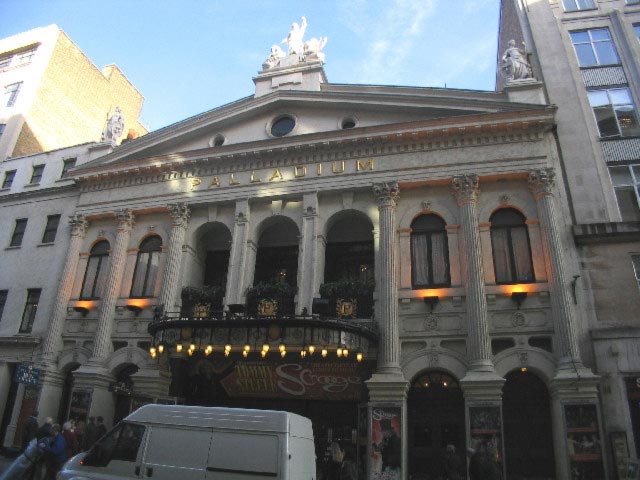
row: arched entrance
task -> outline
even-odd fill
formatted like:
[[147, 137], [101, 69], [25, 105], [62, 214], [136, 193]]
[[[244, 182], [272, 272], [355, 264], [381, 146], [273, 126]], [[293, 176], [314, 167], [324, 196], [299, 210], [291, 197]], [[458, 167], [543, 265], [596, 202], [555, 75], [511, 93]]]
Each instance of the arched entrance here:
[[516, 480], [535, 479], [543, 478], [550, 479], [555, 477], [555, 463], [553, 446], [550, 397], [546, 385], [539, 377], [528, 371], [515, 370], [507, 374], [503, 392], [503, 406], [504, 444], [507, 478]]
[[57, 418], [57, 422], [61, 424], [70, 419], [77, 421], [82, 420], [86, 420], [77, 412], [72, 412], [72, 394], [74, 381], [73, 372], [79, 368], [80, 364], [78, 363], [73, 363], [65, 369], [64, 377], [64, 381]]
[[408, 395], [409, 451], [409, 473], [415, 479], [428, 480], [441, 478], [445, 470], [445, 454], [448, 445], [454, 445], [460, 471], [464, 475], [465, 429], [465, 417], [463, 393], [457, 380], [446, 372], [433, 370], [419, 374], [413, 381]]
[[113, 387], [113, 390], [116, 395], [115, 404], [115, 409], [113, 423], [114, 425], [132, 412], [132, 395], [134, 381], [130, 377], [138, 371], [138, 367], [134, 364], [127, 363], [120, 367], [115, 375], [116, 381]]

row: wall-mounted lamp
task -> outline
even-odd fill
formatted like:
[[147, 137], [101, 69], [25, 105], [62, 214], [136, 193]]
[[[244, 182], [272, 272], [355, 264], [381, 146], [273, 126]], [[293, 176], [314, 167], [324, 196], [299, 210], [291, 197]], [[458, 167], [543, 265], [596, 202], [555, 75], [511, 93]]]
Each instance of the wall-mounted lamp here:
[[83, 317], [87, 317], [86, 316], [90, 310], [86, 307], [80, 306], [76, 306], [72, 308], [75, 311], [82, 314]]
[[515, 292], [515, 291], [511, 293], [511, 298], [516, 302], [518, 310], [520, 307], [523, 301], [527, 298], [528, 294], [529, 293], [525, 291], [521, 292]]
[[129, 304], [125, 306], [129, 311], [133, 312], [135, 315], [137, 317], [143, 309], [143, 308], [137, 305]]
[[435, 296], [425, 296], [423, 299], [426, 304], [430, 306], [430, 310], [432, 313], [435, 307], [439, 302], [439, 298], [436, 294]]

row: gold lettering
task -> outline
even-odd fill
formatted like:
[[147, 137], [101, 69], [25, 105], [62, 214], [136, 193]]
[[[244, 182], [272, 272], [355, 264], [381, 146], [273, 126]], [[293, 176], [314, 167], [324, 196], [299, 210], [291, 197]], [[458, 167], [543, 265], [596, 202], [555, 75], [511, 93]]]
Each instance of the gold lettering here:
[[307, 173], [307, 171], [306, 166], [295, 166], [294, 169], [294, 177], [296, 178], [305, 177]]
[[[343, 173], [345, 170], [345, 161], [338, 162], [334, 161], [332, 165], [332, 172], [335, 173]], [[341, 168], [340, 170], [338, 164], [340, 164]]]
[[191, 188], [192, 192], [196, 187], [201, 184], [202, 180], [200, 178], [196, 177], [191, 179]]
[[322, 165], [323, 164], [319, 163], [317, 165], [317, 174], [318, 176], [322, 176]]
[[250, 183], [257, 183], [261, 182], [261, 180], [260, 178], [255, 176], [255, 171], [253, 171], [251, 172]]
[[357, 171], [360, 171], [368, 169], [372, 171], [374, 170], [374, 159], [370, 157], [364, 164], [362, 160], [357, 160]]
[[235, 180], [234, 175], [232, 172], [230, 175], [229, 185], [239, 185], [240, 183]]
[[220, 181], [218, 176], [214, 176], [211, 181], [207, 188], [211, 188], [214, 186], [220, 186]]
[[269, 183], [270, 182], [276, 179], [282, 180], [284, 179], [282, 174], [279, 169], [276, 169], [273, 173], [269, 179]]

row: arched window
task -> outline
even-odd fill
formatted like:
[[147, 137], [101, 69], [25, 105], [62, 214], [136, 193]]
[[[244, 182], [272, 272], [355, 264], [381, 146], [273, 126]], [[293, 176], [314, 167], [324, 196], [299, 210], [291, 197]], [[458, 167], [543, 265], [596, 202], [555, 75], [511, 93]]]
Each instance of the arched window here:
[[94, 299], [101, 298], [108, 271], [109, 243], [103, 240], [96, 243], [91, 250], [86, 269], [81, 290], [80, 299]]
[[524, 216], [516, 210], [511, 208], [505, 208], [494, 212], [490, 219], [492, 247], [496, 284], [530, 283], [535, 282], [529, 238]]
[[149, 297], [153, 296], [157, 275], [162, 241], [159, 236], [151, 236], [144, 240], [140, 245], [135, 267], [130, 297]]
[[420, 215], [411, 223], [412, 288], [425, 288], [450, 286], [450, 277], [448, 243], [444, 220], [435, 214]]

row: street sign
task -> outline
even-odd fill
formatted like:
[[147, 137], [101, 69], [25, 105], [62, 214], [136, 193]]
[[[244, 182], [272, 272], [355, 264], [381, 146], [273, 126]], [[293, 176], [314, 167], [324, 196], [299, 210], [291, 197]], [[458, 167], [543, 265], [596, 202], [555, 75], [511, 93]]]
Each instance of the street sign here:
[[31, 364], [23, 363], [18, 366], [16, 371], [15, 378], [16, 383], [23, 383], [27, 385], [38, 385], [39, 381], [40, 373], [40, 369], [36, 368]]

